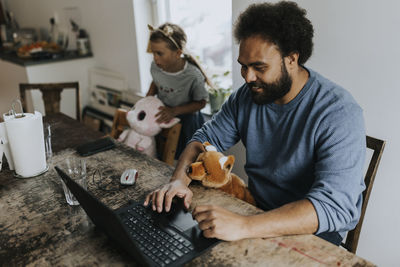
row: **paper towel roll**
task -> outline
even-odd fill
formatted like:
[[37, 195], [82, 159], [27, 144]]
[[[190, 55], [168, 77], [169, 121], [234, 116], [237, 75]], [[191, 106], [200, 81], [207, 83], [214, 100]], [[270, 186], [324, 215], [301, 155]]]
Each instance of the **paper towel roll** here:
[[24, 113], [25, 117], [19, 118], [11, 116], [4, 117], [6, 130], [16, 174], [21, 177], [31, 177], [39, 174], [46, 170], [46, 163], [43, 128], [42, 115], [40, 112], [35, 111], [35, 113]]
[[[10, 170], [14, 170], [14, 165], [9, 144], [4, 122], [0, 123], [0, 138], [3, 143], [3, 150], [7, 160], [9, 167]], [[2, 154], [2, 153], [0, 154], [1, 156]]]

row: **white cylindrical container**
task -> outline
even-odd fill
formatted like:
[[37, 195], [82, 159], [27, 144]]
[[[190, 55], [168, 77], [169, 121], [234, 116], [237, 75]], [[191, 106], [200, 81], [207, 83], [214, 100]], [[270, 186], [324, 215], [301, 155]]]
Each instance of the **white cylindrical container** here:
[[6, 130], [9, 144], [14, 164], [16, 176], [22, 178], [26, 178], [36, 176], [46, 171], [47, 170], [45, 150], [44, 139], [42, 116], [40, 112], [35, 111], [35, 113], [24, 113], [23, 117], [15, 116], [4, 116]]

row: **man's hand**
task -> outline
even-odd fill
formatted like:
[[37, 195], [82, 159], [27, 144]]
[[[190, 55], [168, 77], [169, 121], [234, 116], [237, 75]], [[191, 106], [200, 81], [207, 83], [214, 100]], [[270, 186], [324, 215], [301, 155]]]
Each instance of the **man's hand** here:
[[157, 118], [157, 123], [167, 123], [173, 119], [176, 115], [173, 107], [162, 106], [158, 108], [160, 111], [155, 115]]
[[216, 238], [227, 241], [233, 241], [241, 239], [246, 238], [245, 232], [247, 228], [246, 216], [236, 214], [218, 206], [210, 205], [205, 205], [203, 206], [198, 206], [194, 209], [192, 213], [193, 217], [198, 223], [201, 230], [203, 230], [203, 235], [208, 238]]
[[173, 197], [176, 196], [180, 198], [184, 198], [184, 204], [187, 209], [189, 209], [193, 194], [192, 192], [184, 182], [180, 180], [174, 180], [158, 189], [154, 191], [147, 195], [144, 204], [146, 207], [151, 199], [152, 203], [152, 209], [155, 211], [160, 212], [159, 213], [163, 211], [163, 204], [167, 212], [170, 210]]

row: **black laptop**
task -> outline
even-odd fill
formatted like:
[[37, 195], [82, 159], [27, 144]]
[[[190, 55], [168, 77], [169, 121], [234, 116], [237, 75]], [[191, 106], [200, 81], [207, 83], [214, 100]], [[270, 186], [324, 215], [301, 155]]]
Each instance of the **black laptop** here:
[[106, 206], [90, 193], [74, 181], [64, 172], [60, 168], [56, 166], [56, 171], [73, 194], [94, 224], [130, 254], [140, 265], [147, 266], [180, 266], [198, 256], [221, 241], [217, 239], [209, 239], [204, 237], [195, 220], [193, 220], [191, 213], [186, 211], [181, 200], [175, 199], [169, 212], [156, 213], [149, 207], [144, 207], [142, 202], [129, 201], [129, 205], [116, 210], [112, 210]]

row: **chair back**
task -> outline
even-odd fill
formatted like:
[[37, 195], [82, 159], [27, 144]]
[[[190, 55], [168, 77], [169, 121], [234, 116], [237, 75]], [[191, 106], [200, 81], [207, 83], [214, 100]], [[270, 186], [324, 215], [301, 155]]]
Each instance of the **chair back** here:
[[373, 150], [373, 154], [369, 163], [367, 171], [364, 179], [366, 187], [363, 193], [363, 201], [360, 218], [358, 223], [356, 227], [352, 230], [348, 232], [345, 243], [340, 244], [349, 251], [355, 254], [357, 250], [359, 238], [363, 222], [369, 199], [377, 171], [384, 148], [386, 142], [366, 135], [366, 144], [368, 148]]
[[116, 110], [113, 120], [113, 122], [110, 135], [112, 138], [117, 139], [120, 135], [125, 129], [129, 128], [129, 125], [126, 117], [127, 113], [127, 111], [123, 109], [120, 108]]
[[[160, 157], [160, 159], [170, 165], [173, 165], [179, 138], [182, 125], [179, 123], [170, 128], [164, 129], [156, 136], [155, 135], [157, 152]], [[127, 111], [123, 109], [117, 109], [114, 116], [113, 123], [110, 136], [117, 139], [122, 132], [129, 127], [127, 119], [126, 120]]]
[[178, 123], [176, 124], [170, 128], [164, 129], [156, 136], [156, 142], [157, 150], [161, 158], [161, 160], [172, 166], [174, 165], [174, 161], [177, 147], [180, 135], [182, 124]]
[[45, 110], [46, 115], [59, 113], [60, 111], [61, 92], [65, 89], [75, 89], [76, 107], [76, 119], [80, 122], [80, 101], [79, 82], [70, 82], [68, 83], [25, 83], [19, 84], [21, 101], [25, 111], [27, 110], [26, 95], [26, 90], [32, 90], [37, 89], [41, 91], [44, 104]]

